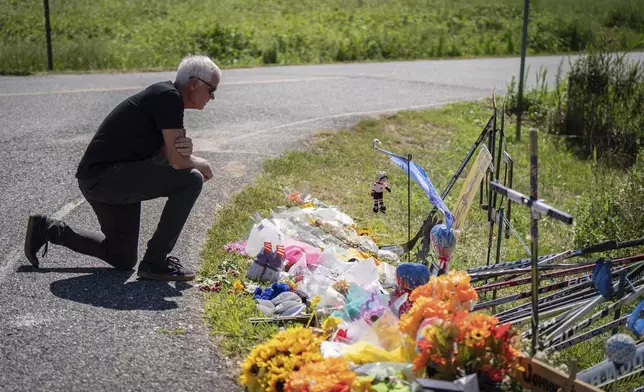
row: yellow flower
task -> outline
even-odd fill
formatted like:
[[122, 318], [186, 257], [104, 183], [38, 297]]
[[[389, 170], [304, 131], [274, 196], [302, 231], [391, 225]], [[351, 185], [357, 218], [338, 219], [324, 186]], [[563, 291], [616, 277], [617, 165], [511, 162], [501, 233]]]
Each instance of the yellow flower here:
[[373, 391], [372, 387], [371, 386], [375, 378], [376, 377], [370, 376], [357, 376], [352, 385], [352, 389], [350, 390], [357, 392], [369, 392]]
[[334, 332], [343, 321], [341, 318], [335, 317], [327, 317], [322, 324], [322, 329], [326, 331], [328, 333]]
[[491, 333], [489, 329], [475, 328], [473, 328], [470, 333], [473, 339], [478, 340], [483, 340], [489, 337]]
[[244, 290], [245, 287], [243, 283], [238, 279], [233, 283], [233, 291], [235, 292], [239, 291]]
[[315, 295], [311, 301], [311, 306], [314, 310], [315, 309], [317, 305], [320, 301], [321, 299], [319, 295]]
[[296, 327], [280, 331], [269, 340], [255, 347], [242, 363], [242, 373], [240, 377], [240, 383], [246, 386], [251, 390], [258, 390], [274, 392], [283, 387], [288, 376], [301, 366], [311, 362], [318, 362], [323, 359], [320, 352], [320, 345], [322, 338], [314, 335], [311, 329], [300, 327]]

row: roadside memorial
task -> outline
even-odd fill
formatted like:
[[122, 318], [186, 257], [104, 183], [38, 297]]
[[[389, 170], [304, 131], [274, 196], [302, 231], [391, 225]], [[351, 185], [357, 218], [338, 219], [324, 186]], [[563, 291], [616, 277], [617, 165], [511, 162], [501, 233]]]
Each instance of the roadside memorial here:
[[[532, 190], [529, 197], [513, 189], [513, 160], [504, 148], [504, 101], [499, 128], [495, 101], [493, 115], [440, 195], [424, 169], [410, 158], [382, 148], [378, 139], [372, 141], [373, 149], [388, 156], [424, 193], [433, 209], [416, 235], [401, 245], [382, 245], [342, 209], [294, 189], [284, 188], [285, 205], [274, 209], [267, 217], [255, 215], [247, 238], [228, 244], [226, 250], [248, 258], [248, 270], [237, 272], [232, 292], [253, 297], [258, 313], [249, 323], [276, 323], [281, 330], [251, 350], [242, 365], [241, 384], [249, 391], [421, 391], [425, 390], [488, 391], [512, 389], [597, 391], [636, 380], [644, 375], [641, 351], [644, 321], [644, 253], [574, 262], [568, 260], [644, 245], [644, 238], [623, 241], [611, 240], [583, 248], [542, 255], [537, 252], [538, 233], [536, 223], [544, 215], [570, 224], [573, 217], [548, 205], [537, 196], [536, 142], [533, 147]], [[486, 261], [461, 272], [449, 267], [450, 260], [458, 253], [458, 239], [472, 207], [485, 209], [489, 226]], [[546, 359], [554, 352], [568, 349], [603, 334], [608, 334], [605, 362], [580, 370], [573, 362], [566, 373]], [[529, 247], [511, 223], [512, 203], [529, 207], [532, 224]], [[500, 261], [500, 248], [512, 234], [530, 257], [513, 261]], [[372, 185], [373, 212], [384, 212], [384, 201], [375, 195], [389, 188], [386, 171], [381, 171]], [[456, 202], [451, 210], [444, 198], [464, 174]], [[220, 291], [221, 283], [206, 281], [199, 284], [203, 290]], [[420, 246], [411, 263], [410, 257], [419, 240]], [[496, 236], [496, 251], [491, 250]]]

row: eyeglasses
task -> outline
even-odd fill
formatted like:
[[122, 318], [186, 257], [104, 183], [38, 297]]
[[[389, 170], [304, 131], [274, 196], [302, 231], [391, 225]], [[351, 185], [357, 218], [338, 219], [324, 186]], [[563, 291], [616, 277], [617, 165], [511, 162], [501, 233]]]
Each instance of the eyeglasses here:
[[192, 79], [195, 78], [199, 80], [205, 84], [210, 88], [209, 94], [214, 94], [215, 90], [216, 92], [216, 87], [214, 87], [209, 83], [202, 79], [196, 76], [192, 76], [188, 79]]

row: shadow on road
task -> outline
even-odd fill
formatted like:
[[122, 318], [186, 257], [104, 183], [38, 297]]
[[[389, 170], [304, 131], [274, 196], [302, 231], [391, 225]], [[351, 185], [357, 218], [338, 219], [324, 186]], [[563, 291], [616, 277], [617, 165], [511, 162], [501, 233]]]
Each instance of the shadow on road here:
[[110, 268], [34, 268], [30, 266], [23, 266], [18, 268], [17, 272], [48, 273], [75, 273], [88, 274], [59, 280], [50, 283], [50, 290], [56, 297], [98, 307], [119, 310], [149, 310], [153, 311], [174, 309], [178, 307], [177, 303], [167, 298], [178, 297], [183, 295], [182, 291], [194, 287], [188, 283], [145, 280], [127, 281], [135, 271], [121, 271]]

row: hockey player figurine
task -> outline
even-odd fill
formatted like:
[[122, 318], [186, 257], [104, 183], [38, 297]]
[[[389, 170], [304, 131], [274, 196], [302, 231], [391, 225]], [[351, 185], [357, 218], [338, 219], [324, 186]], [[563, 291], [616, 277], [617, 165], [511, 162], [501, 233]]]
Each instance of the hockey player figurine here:
[[371, 193], [371, 197], [373, 200], [373, 212], [378, 213], [379, 209], [382, 213], [386, 213], [386, 208], [384, 204], [384, 200], [383, 196], [384, 190], [391, 192], [391, 190], [388, 186], [388, 177], [385, 171], [381, 171], [378, 175], [372, 189]]

